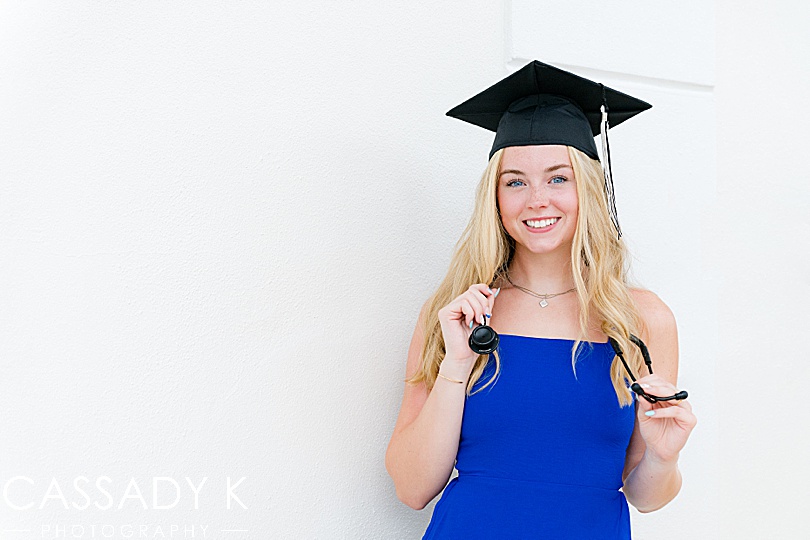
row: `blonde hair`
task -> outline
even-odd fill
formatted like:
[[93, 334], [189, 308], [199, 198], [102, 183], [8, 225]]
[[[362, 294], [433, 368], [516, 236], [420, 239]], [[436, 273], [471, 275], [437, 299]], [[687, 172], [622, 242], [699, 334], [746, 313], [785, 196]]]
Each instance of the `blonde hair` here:
[[[567, 147], [577, 185], [578, 218], [572, 245], [571, 260], [580, 311], [579, 318], [581, 336], [587, 336], [593, 318], [599, 322], [601, 331], [620, 345], [632, 370], [638, 374], [643, 362], [640, 353], [627, 337], [630, 333], [638, 335], [642, 322], [627, 285], [626, 248], [617, 235], [609, 216], [603, 184], [604, 179], [600, 163], [574, 148]], [[445, 278], [428, 301], [423, 316], [424, 341], [419, 369], [407, 382], [414, 384], [424, 381], [428, 390], [433, 388], [445, 352], [444, 343], [437, 312], [475, 283], [493, 283], [506, 269], [514, 253], [514, 243], [503, 227], [497, 204], [497, 186], [503, 150], [498, 150], [491, 158], [477, 188], [473, 214], [457, 245]], [[626, 376], [619, 359], [614, 358], [611, 368], [611, 377], [620, 405], [632, 405], [632, 399], [626, 384]], [[487, 365], [488, 357], [482, 354], [475, 361], [467, 387], [467, 395], [483, 389], [494, 382], [500, 370], [500, 357], [495, 352], [495, 374], [483, 386], [472, 392]], [[580, 337], [572, 346], [572, 368], [583, 341]]]

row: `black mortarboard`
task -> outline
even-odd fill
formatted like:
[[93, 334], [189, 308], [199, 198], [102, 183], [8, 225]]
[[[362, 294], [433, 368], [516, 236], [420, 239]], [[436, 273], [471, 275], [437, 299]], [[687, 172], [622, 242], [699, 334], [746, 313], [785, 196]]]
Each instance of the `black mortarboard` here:
[[497, 132], [490, 154], [490, 158], [497, 150], [511, 146], [544, 145], [565, 145], [577, 148], [593, 159], [599, 159], [594, 137], [601, 133], [603, 148], [603, 167], [605, 171], [606, 189], [614, 224], [619, 231], [613, 196], [607, 130], [610, 125], [614, 126], [651, 107], [648, 103], [561, 69], [535, 60], [492, 86], [449, 111], [447, 115]]

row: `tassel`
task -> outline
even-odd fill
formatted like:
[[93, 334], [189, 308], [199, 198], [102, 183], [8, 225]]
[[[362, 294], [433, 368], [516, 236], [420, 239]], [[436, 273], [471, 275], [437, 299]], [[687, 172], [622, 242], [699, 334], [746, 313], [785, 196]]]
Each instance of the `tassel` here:
[[611, 220], [618, 233], [619, 240], [622, 234], [619, 224], [615, 201], [614, 188], [613, 184], [608, 135], [609, 126], [608, 117], [608, 109], [605, 94], [604, 86], [600, 85], [602, 88], [602, 98], [603, 102], [600, 108], [601, 112], [600, 133], [602, 148], [602, 166], [604, 174], [605, 188], [605, 193]]

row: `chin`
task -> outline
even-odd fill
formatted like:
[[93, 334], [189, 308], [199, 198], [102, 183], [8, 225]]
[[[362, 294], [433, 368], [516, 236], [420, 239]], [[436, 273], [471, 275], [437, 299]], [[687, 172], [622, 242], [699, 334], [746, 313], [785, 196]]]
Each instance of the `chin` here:
[[547, 244], [543, 245], [521, 244], [524, 250], [530, 253], [537, 255], [565, 252], [566, 254], [570, 254], [571, 248], [571, 244], [557, 243], [559, 244]]

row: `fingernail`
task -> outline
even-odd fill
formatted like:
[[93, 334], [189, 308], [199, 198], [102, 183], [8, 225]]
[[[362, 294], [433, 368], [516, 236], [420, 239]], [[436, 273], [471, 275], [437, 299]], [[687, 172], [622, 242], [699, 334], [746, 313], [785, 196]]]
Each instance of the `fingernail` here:
[[500, 292], [500, 290], [502, 289], [499, 288], [495, 289], [494, 294], [494, 298], [496, 298]]
[[474, 321], [471, 321], [469, 325], [469, 328], [472, 329], [473, 327]]
[[645, 411], [645, 415], [649, 417], [651, 417], [655, 415], [655, 410], [651, 410], [646, 412]]
[[491, 318], [491, 314], [486, 314], [486, 316], [485, 314], [486, 318]]
[[651, 385], [647, 384], [640, 384], [641, 387], [647, 389], [651, 388]]
[[488, 289], [489, 293], [493, 293], [493, 291], [489, 286]]

